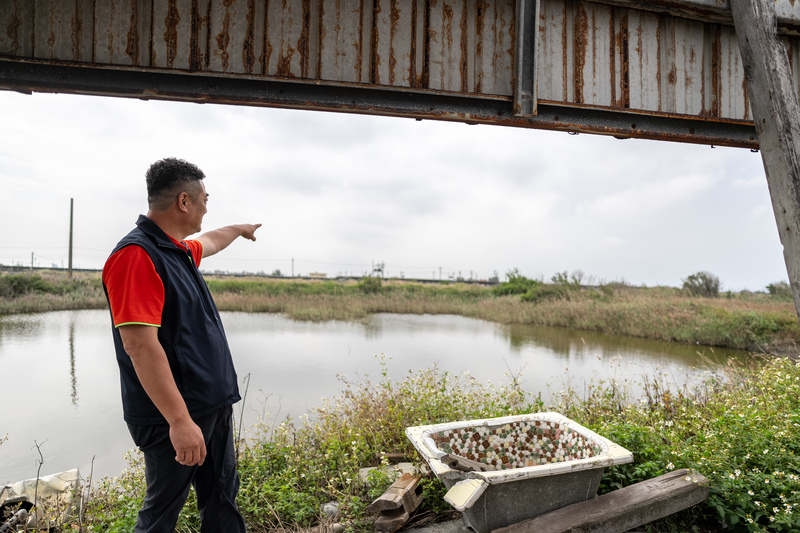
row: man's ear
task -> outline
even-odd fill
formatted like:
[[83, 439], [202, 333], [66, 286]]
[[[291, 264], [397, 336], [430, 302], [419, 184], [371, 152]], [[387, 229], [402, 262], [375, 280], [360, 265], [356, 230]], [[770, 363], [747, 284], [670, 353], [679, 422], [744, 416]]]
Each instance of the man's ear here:
[[178, 195], [177, 202], [178, 207], [180, 211], [184, 212], [188, 212], [188, 204], [191, 200], [187, 192], [183, 192]]

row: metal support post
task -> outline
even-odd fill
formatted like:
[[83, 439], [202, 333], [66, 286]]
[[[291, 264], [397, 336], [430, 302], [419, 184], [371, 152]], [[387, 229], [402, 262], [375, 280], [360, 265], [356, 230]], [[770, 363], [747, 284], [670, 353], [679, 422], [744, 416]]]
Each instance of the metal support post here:
[[539, 0], [517, 0], [516, 9], [516, 42], [514, 70], [515, 74], [515, 81], [513, 115], [519, 117], [531, 117], [537, 115], [536, 72], [536, 45], [538, 25]]

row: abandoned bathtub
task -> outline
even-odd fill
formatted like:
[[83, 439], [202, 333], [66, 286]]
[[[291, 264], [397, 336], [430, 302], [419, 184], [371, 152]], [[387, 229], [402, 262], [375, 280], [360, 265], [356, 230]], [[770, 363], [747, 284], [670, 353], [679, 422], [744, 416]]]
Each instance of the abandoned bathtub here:
[[631, 452], [558, 413], [540, 413], [412, 427], [406, 429], [406, 434], [436, 476], [449, 490], [444, 499], [463, 514], [465, 524], [478, 533], [485, 533], [575, 503], [595, 497], [604, 469], [608, 467], [633, 462]]

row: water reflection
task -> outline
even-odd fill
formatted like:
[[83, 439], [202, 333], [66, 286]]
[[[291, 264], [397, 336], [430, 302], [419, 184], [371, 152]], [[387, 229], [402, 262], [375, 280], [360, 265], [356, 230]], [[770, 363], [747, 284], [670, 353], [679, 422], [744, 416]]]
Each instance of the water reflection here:
[[69, 351], [70, 361], [71, 393], [72, 403], [74, 407], [78, 406], [77, 380], [75, 370], [75, 325], [74, 318], [71, 318], [69, 325]]
[[[274, 314], [222, 313], [240, 379], [250, 375], [247, 400], [236, 406], [246, 428], [267, 411], [275, 418], [298, 417], [340, 393], [343, 387], [336, 375], [342, 374], [376, 381], [384, 370], [392, 380], [402, 380], [409, 372], [437, 366], [444, 371], [459, 373], [467, 371], [479, 382], [508, 382], [507, 373], [520, 374], [524, 389], [547, 399], [550, 386], [560, 388], [566, 378], [580, 391], [593, 379], [615, 376], [631, 380], [635, 374], [657, 370], [675, 375], [698, 374], [698, 347], [527, 325], [503, 325], [476, 319], [444, 315], [375, 315], [359, 322], [299, 322]], [[8, 440], [0, 448], [0, 484], [36, 476], [34, 442], [41, 442], [47, 474], [78, 466], [88, 474], [93, 456], [95, 475], [118, 474], [125, 466], [123, 455], [133, 445], [122, 418], [118, 372], [106, 311], [74, 311], [3, 317], [0, 321], [0, 375], [6, 377], [6, 397], [13, 399], [13, 407], [0, 414], [0, 436], [8, 434]], [[726, 350], [714, 350], [721, 360], [743, 354]], [[375, 359], [379, 353], [387, 356], [385, 369]]]
[[579, 331], [535, 325], [515, 324], [508, 326], [508, 338], [512, 351], [520, 351], [530, 347], [541, 348], [566, 357], [580, 354], [590, 357], [600, 356], [604, 359], [635, 356], [643, 362], [658, 363], [668, 359], [672, 362], [698, 366], [705, 361], [715, 363], [745, 356], [746, 352], [724, 348], [716, 348], [671, 342], [667, 342], [631, 337], [607, 335], [589, 331]]

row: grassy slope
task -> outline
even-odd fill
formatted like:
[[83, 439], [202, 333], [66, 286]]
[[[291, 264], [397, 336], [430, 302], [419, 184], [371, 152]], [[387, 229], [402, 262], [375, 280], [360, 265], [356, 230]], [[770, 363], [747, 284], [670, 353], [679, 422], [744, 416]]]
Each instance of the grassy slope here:
[[[636, 288], [620, 285], [562, 292], [559, 297], [526, 303], [517, 295], [496, 295], [491, 287], [467, 284], [424, 284], [396, 281], [380, 283], [227, 278], [209, 276], [208, 283], [221, 311], [279, 312], [297, 320], [360, 320], [374, 313], [453, 314], [503, 323], [536, 324], [671, 341], [763, 351], [800, 342], [800, 329], [793, 302], [763, 294], [743, 292], [715, 298], [692, 297], [680, 290], [666, 287]], [[99, 309], [107, 307], [98, 273], [80, 273], [72, 280], [67, 280], [64, 272], [46, 272], [33, 276], [24, 274], [0, 275], [0, 314], [54, 311], [68, 309]]]

